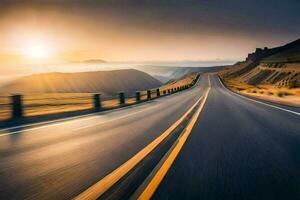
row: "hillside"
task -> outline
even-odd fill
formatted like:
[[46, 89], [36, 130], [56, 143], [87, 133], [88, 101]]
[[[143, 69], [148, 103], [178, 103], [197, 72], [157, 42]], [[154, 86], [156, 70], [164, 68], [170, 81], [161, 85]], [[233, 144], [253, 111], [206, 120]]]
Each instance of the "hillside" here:
[[218, 71], [223, 68], [225, 67], [223, 66], [209, 67], [182, 67], [158, 66], [146, 65], [144, 66], [139, 66], [135, 68], [142, 71], [143, 71], [149, 74], [164, 83], [175, 80], [179, 79], [191, 73], [196, 72], [202, 73], [209, 72], [214, 72]]
[[263, 58], [261, 62], [266, 63], [291, 63], [291, 62], [295, 63], [300, 63], [300, 39], [282, 47], [276, 48], [278, 49], [277, 51], [279, 52], [272, 54], [272, 55], [265, 58]]
[[159, 80], [163, 82], [167, 82], [172, 79], [177, 79], [182, 77], [188, 74], [189, 73], [193, 72], [193, 70], [197, 70], [197, 68], [185, 67], [178, 67], [160, 66], [156, 66], [146, 65], [144, 66], [137, 66], [136, 69], [143, 71], [155, 77]]
[[99, 92], [105, 95], [115, 95], [117, 92], [122, 91], [126, 92], [128, 94], [132, 94], [138, 90], [144, 90], [150, 88], [154, 88], [159, 86], [162, 84], [160, 82], [151, 76], [146, 73], [133, 69], [127, 69], [125, 70], [103, 71], [88, 72], [68, 73], [49, 73], [32, 75], [20, 78], [5, 85], [0, 89], [2, 93], [97, 93]]
[[168, 82], [170, 79], [168, 77], [157, 75], [153, 75], [153, 77], [163, 83], [163, 84]]
[[106, 61], [102, 59], [91, 59], [87, 60], [81, 61], [81, 63], [97, 63], [95, 64], [100, 63], [106, 63]]
[[266, 48], [264, 49], [257, 49], [255, 53], [249, 54], [245, 61], [237, 63], [223, 72], [222, 75], [224, 79], [235, 79], [240, 82], [252, 85], [266, 84], [270, 84], [274, 86], [293, 87], [300, 86], [300, 39], [284, 46], [271, 49]]
[[234, 90], [246, 94], [278, 102], [283, 102], [292, 105], [300, 105], [300, 39], [283, 46], [270, 49], [266, 48], [262, 49], [257, 49], [256, 52], [249, 54], [245, 61], [239, 62], [232, 66], [228, 67], [219, 74], [226, 84]]

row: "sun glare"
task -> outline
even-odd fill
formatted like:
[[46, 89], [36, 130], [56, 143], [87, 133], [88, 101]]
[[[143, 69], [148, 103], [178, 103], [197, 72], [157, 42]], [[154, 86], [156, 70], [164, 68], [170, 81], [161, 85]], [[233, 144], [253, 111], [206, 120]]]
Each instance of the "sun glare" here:
[[40, 39], [36, 38], [32, 39], [27, 39], [27, 41], [25, 43], [23, 51], [25, 56], [29, 59], [34, 61], [35, 60], [39, 60], [46, 59], [50, 57], [50, 49], [48, 43], [47, 45], [47, 40], [43, 40], [39, 38]]
[[27, 46], [26, 53], [26, 54], [29, 58], [34, 59], [40, 59], [48, 57], [48, 53], [49, 53], [46, 47], [45, 47], [41, 45], [33, 45], [28, 47]]

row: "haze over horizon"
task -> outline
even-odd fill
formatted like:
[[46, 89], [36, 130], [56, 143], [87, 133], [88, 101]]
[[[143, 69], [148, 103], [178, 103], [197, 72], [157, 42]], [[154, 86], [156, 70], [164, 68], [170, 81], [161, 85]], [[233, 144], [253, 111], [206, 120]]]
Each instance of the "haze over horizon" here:
[[0, 200], [28, 199], [33, 200], [70, 200], [126, 199], [185, 200], [195, 199], [212, 200], [300, 200], [300, 0], [0, 0]]
[[88, 1], [28, 1], [24, 2], [18, 1], [2, 1], [0, 9], [0, 70], [4, 71], [7, 66], [16, 66], [20, 65], [29, 66], [47, 66], [53, 63], [70, 62], [91, 59], [101, 59], [111, 61], [134, 61], [138, 62], [153, 61], [179, 61], [186, 60], [223, 63], [233, 62], [244, 59], [248, 53], [253, 51], [257, 47], [271, 47], [281, 45], [299, 38], [300, 27], [296, 25], [300, 23], [300, 2], [295, 0], [284, 1], [280, 0], [269, 2], [247, 0], [243, 1], [233, 0], [222, 2], [215, 0], [186, 1], [174, 0], [169, 1], [131, 0], [126, 1], [116, 0]]

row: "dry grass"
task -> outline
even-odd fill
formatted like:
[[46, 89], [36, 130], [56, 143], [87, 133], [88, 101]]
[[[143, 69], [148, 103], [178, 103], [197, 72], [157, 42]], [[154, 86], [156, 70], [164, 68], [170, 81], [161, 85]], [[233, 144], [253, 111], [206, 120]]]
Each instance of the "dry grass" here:
[[182, 79], [175, 81], [173, 81], [165, 85], [160, 88], [161, 91], [165, 90], [167, 91], [169, 89], [175, 88], [185, 85], [191, 84], [193, 80], [197, 77], [197, 73], [193, 73], [189, 75], [182, 78]]
[[10, 113], [9, 98], [6, 96], [0, 96], [0, 121], [3, 120], [10, 118]]
[[[92, 98], [92, 94], [71, 93], [56, 94], [37, 94], [25, 95], [23, 99], [24, 109], [24, 116], [34, 116], [46, 114], [51, 114], [64, 112], [82, 110], [91, 109], [93, 106]], [[9, 96], [0, 98], [1, 109], [0, 110], [0, 120], [10, 119], [11, 115], [11, 111], [10, 100]]]
[[[84, 94], [72, 93], [66, 93], [68, 94], [62, 93], [64, 94], [40, 94], [28, 95], [24, 96], [23, 100], [24, 108], [24, 115], [28, 117], [32, 116], [36, 116], [48, 114], [52, 114], [66, 112], [85, 110], [93, 109], [93, 94], [89, 94], [83, 93]], [[11, 109], [9, 97], [2, 97], [0, 100], [1, 107], [0, 114], [0, 120], [5, 120], [11, 118]], [[119, 100], [117, 97], [114, 99], [103, 100], [102, 103], [103, 108], [113, 108], [119, 106]], [[126, 104], [132, 104], [136, 102], [135, 98], [126, 98]]]
[[260, 85], [254, 86], [239, 82], [236, 80], [225, 80], [225, 83], [228, 87], [237, 92], [240, 93], [258, 98], [278, 103], [287, 105], [296, 106], [300, 106], [300, 88], [296, 88], [278, 87], [270, 85], [264, 84], [266, 85]]
[[[93, 93], [49, 93], [47, 94], [36, 94], [24, 95], [23, 101], [24, 107], [24, 115], [28, 117], [67, 112], [84, 110], [93, 109]], [[0, 96], [0, 121], [6, 120], [11, 118], [11, 112], [10, 99], [8, 95]], [[174, 81], [161, 87], [160, 90], [162, 96], [163, 94], [163, 90], [167, 91], [169, 89], [189, 84], [196, 78], [197, 74], [193, 74], [177, 81]], [[108, 109], [110, 108], [114, 108], [119, 106], [119, 100], [117, 94], [114, 98], [110, 99], [105, 99], [101, 102], [103, 107]], [[136, 103], [136, 97], [126, 97], [126, 104], [132, 104]], [[144, 101], [147, 99], [146, 91], [141, 91], [141, 100]], [[152, 98], [157, 98], [156, 89], [153, 89], [151, 94]]]

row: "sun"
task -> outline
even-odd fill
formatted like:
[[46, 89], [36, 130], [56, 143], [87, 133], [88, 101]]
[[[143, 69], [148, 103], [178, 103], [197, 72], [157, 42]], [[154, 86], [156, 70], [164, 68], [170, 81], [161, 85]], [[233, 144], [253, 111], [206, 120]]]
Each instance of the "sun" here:
[[26, 55], [31, 58], [35, 59], [39, 59], [47, 57], [47, 53], [45, 48], [42, 46], [30, 46], [32, 47], [28, 47], [26, 51]]
[[43, 59], [48, 57], [49, 55], [49, 51], [46, 47], [41, 44], [33, 44], [29, 46], [28, 46], [25, 51], [26, 56], [27, 56], [32, 59]]
[[48, 41], [44, 39], [41, 39], [36, 37], [36, 38], [27, 39], [23, 47], [23, 52], [27, 59], [34, 61], [36, 61], [48, 59], [51, 55], [50, 46]]

